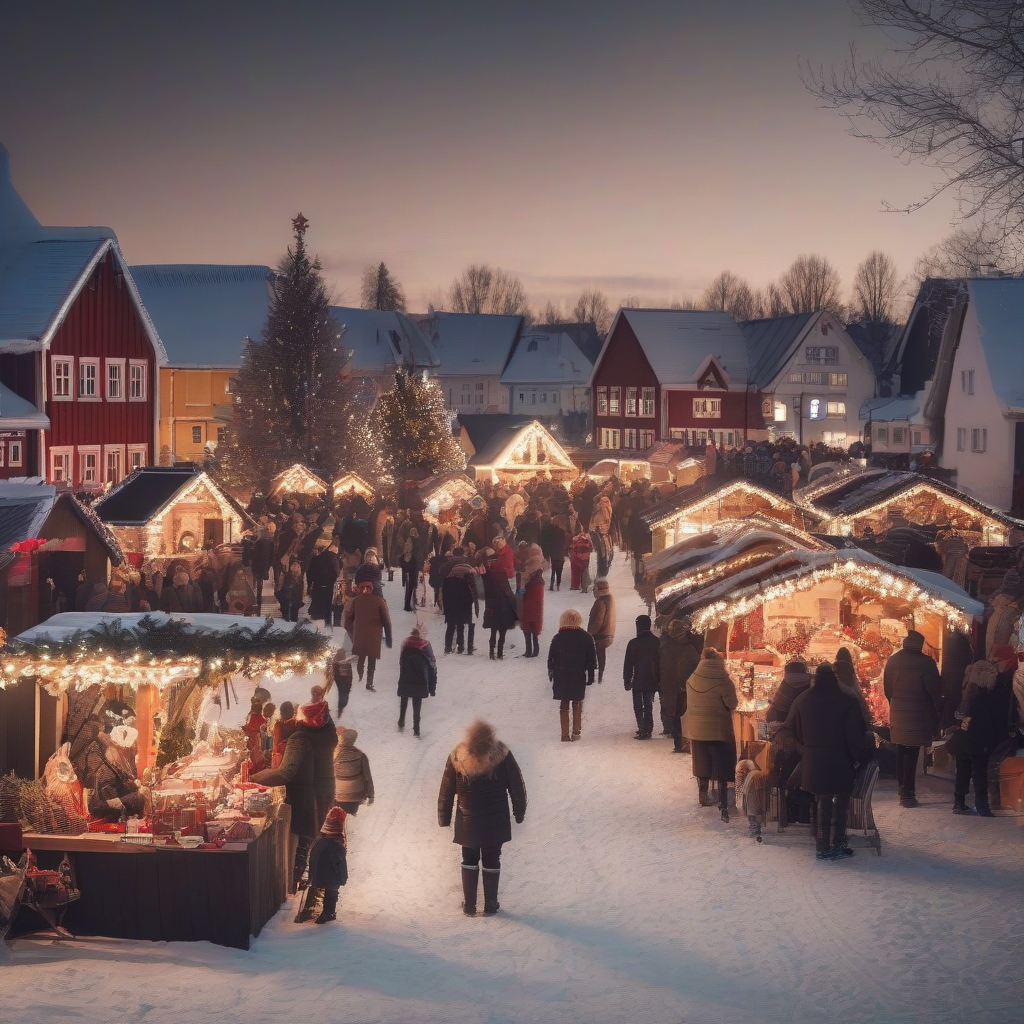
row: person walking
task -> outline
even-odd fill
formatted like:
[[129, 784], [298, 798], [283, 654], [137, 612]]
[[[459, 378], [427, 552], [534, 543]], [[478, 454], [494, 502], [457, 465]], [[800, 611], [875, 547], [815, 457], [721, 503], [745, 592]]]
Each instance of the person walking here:
[[735, 780], [736, 748], [732, 714], [738, 703], [736, 690], [721, 654], [713, 648], [705, 647], [698, 664], [686, 683], [686, 708], [682, 722], [682, 734], [690, 740], [693, 776], [698, 779], [698, 795], [700, 806], [710, 806], [709, 783], [713, 779], [717, 782], [719, 791], [719, 807], [722, 820], [728, 823], [728, 784]]
[[281, 584], [275, 595], [279, 604], [282, 619], [289, 622], [297, 622], [299, 613], [304, 599], [304, 590], [302, 566], [298, 558], [293, 558], [289, 565], [286, 573], [281, 580]]
[[585, 595], [588, 591], [590, 584], [589, 565], [594, 546], [590, 536], [580, 523], [579, 531], [573, 539], [570, 548], [570, 590], [578, 590]]
[[404, 642], [400, 654], [400, 670], [397, 693], [400, 698], [399, 731], [404, 730], [408, 705], [411, 700], [412, 708], [413, 735], [420, 737], [421, 706], [423, 699], [435, 695], [437, 682], [436, 660], [431, 645], [424, 635], [422, 627], [417, 624]]
[[[548, 677], [553, 686], [553, 699], [560, 701], [561, 741], [566, 742], [579, 740], [581, 736], [582, 711], [587, 687], [593, 684], [598, 661], [594, 638], [582, 628], [582, 616], [574, 609], [569, 609], [561, 614], [558, 631], [551, 641], [548, 656]], [[572, 716], [572, 725], [570, 734], [570, 705]]]
[[595, 597], [589, 616], [587, 631], [593, 638], [597, 656], [598, 682], [602, 682], [606, 664], [607, 651], [614, 641], [616, 618], [615, 602], [610, 590], [610, 585], [607, 579], [601, 578], [595, 581], [593, 590]]
[[564, 563], [569, 539], [564, 523], [564, 517], [556, 515], [547, 519], [542, 529], [540, 542], [545, 557], [549, 560], [551, 567], [549, 590], [553, 591], [560, 588]]
[[324, 924], [335, 920], [339, 889], [348, 881], [347, 856], [347, 842], [345, 832], [346, 812], [340, 807], [334, 807], [329, 812], [320, 830], [320, 835], [313, 844], [309, 856], [309, 884], [302, 907], [294, 919], [295, 923], [304, 923], [312, 918], [318, 902], [321, 908], [315, 919], [316, 924]]
[[539, 636], [542, 631], [544, 598], [543, 556], [538, 545], [530, 545], [524, 564], [521, 589], [518, 593], [521, 610], [518, 615], [526, 644], [526, 652], [524, 657], [539, 657]]
[[313, 556], [306, 571], [306, 579], [309, 596], [309, 605], [308, 614], [311, 621], [322, 620], [325, 626], [331, 626], [331, 607], [335, 581], [340, 573], [340, 564], [337, 544], [333, 541], [329, 546]]
[[[485, 604], [483, 627], [490, 630], [489, 647], [489, 656], [491, 660], [503, 658], [504, 647], [507, 631], [515, 625], [518, 620], [516, 602], [507, 573], [497, 553], [491, 549], [484, 549], [487, 562], [482, 578], [484, 588]], [[511, 552], [511, 548], [506, 545], [505, 550]]]
[[814, 795], [817, 801], [816, 855], [818, 859], [836, 860], [853, 854], [846, 841], [846, 827], [848, 807], [854, 784], [856, 765], [864, 755], [864, 727], [860, 708], [855, 697], [843, 691], [831, 665], [824, 663], [817, 667], [813, 684], [795, 699], [784, 726], [794, 738], [802, 753], [800, 765], [801, 789]]
[[636, 739], [647, 740], [653, 736], [653, 699], [659, 688], [660, 678], [660, 644], [658, 638], [653, 635], [651, 617], [641, 614], [635, 619], [636, 636], [627, 643], [623, 668], [624, 688], [632, 693], [633, 705], [637, 726]]
[[338, 743], [333, 760], [333, 770], [335, 783], [334, 802], [348, 814], [355, 815], [363, 803], [370, 805], [374, 800], [374, 786], [369, 761], [365, 753], [355, 746], [358, 735], [356, 730], [340, 726], [337, 729]]
[[405, 591], [404, 610], [410, 612], [415, 610], [416, 592], [420, 574], [423, 568], [419, 553], [420, 536], [417, 527], [412, 527], [408, 532], [407, 538], [404, 542], [399, 563], [402, 573], [402, 579]]
[[900, 806], [907, 808], [917, 807], [919, 803], [916, 798], [916, 770], [921, 747], [930, 745], [936, 734], [942, 708], [942, 691], [940, 675], [935, 661], [923, 652], [924, 636], [916, 630], [910, 630], [904, 640], [901, 650], [894, 653], [886, 663], [883, 675], [884, 694], [890, 705], [890, 740], [896, 747], [896, 767]]
[[[465, 651], [466, 630], [468, 626], [468, 654], [474, 654], [475, 616], [479, 614], [479, 604], [475, 583], [477, 575], [473, 567], [464, 560], [454, 564], [443, 578], [441, 589], [442, 606], [446, 625], [444, 654], [452, 654], [453, 639], [457, 642], [457, 650], [460, 655]], [[462, 559], [465, 551], [460, 547], [455, 549], [455, 557]]]
[[501, 849], [512, 838], [509, 804], [517, 824], [523, 823], [527, 808], [527, 792], [521, 771], [511, 751], [497, 739], [493, 728], [485, 722], [476, 721], [467, 729], [466, 738], [450, 754], [443, 773], [438, 798], [438, 823], [441, 828], [449, 828], [456, 799], [454, 842], [462, 847], [463, 912], [469, 917], [476, 914], [479, 874], [482, 865], [485, 915], [493, 915], [501, 908], [498, 900]]
[[682, 718], [686, 711], [686, 689], [687, 681], [700, 661], [700, 649], [696, 635], [691, 631], [689, 618], [672, 618], [662, 635], [660, 642], [660, 696], [662, 717], [673, 739], [675, 753], [683, 753]]
[[386, 601], [373, 593], [373, 586], [369, 581], [359, 585], [357, 594], [345, 604], [344, 627], [351, 639], [352, 653], [357, 659], [357, 673], [360, 680], [364, 678], [364, 665], [366, 670], [366, 689], [372, 691], [376, 663], [381, 655], [381, 643], [382, 635], [387, 648], [392, 648], [392, 625]]

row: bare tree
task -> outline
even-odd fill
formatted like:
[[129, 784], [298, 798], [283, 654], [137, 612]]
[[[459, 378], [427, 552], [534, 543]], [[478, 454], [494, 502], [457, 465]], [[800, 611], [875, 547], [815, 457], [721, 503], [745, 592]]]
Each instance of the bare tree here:
[[612, 318], [612, 313], [605, 295], [599, 289], [591, 288], [582, 291], [571, 311], [570, 316], [573, 321], [579, 323], [593, 323], [600, 334], [605, 334], [609, 329]]
[[840, 314], [844, 312], [841, 299], [841, 282], [838, 272], [826, 258], [813, 254], [798, 256], [779, 280], [779, 289], [790, 313], [807, 313], [827, 309]]
[[452, 311], [456, 312], [530, 316], [529, 304], [524, 287], [518, 278], [499, 269], [494, 269], [484, 264], [473, 264], [466, 268], [462, 275], [453, 282], [448, 291], [448, 302]]
[[854, 50], [848, 63], [842, 70], [807, 69], [806, 84], [827, 105], [845, 114], [852, 134], [886, 145], [902, 156], [924, 161], [938, 168], [944, 180], [905, 211], [918, 209], [949, 189], [959, 198], [965, 218], [983, 214], [1004, 239], [1020, 235], [1024, 222], [1024, 6], [1017, 0], [856, 0], [863, 19], [898, 40], [885, 58], [862, 63]]
[[567, 318], [563, 311], [561, 305], [548, 300], [536, 320], [538, 324], [545, 326], [564, 322]]
[[698, 305], [697, 301], [688, 297], [683, 299], [674, 298], [671, 300], [669, 308], [675, 310], [694, 310], [698, 309]]
[[404, 292], [400, 284], [387, 268], [383, 261], [378, 264], [369, 264], [364, 268], [361, 285], [361, 301], [363, 309], [385, 310], [406, 312], [406, 302]]
[[765, 287], [757, 290], [753, 296], [753, 315], [750, 319], [775, 318], [786, 315], [789, 311], [785, 299], [779, 286], [774, 282], [769, 282]]
[[902, 283], [892, 257], [879, 250], [874, 250], [856, 267], [850, 311], [852, 316], [868, 324], [892, 323], [896, 319], [898, 302]]
[[699, 308], [726, 312], [737, 321], [752, 320], [754, 313], [754, 295], [749, 285], [730, 271], [726, 270], [720, 273], [707, 287], [698, 302]]
[[633, 294], [629, 294], [622, 299], [620, 305], [624, 309], [641, 309], [643, 304], [640, 296]]
[[971, 277], [994, 271], [1013, 272], [1020, 268], [1019, 262], [1007, 249], [1004, 239], [999, 232], [992, 231], [984, 223], [970, 228], [959, 228], [927, 250], [915, 263], [912, 286], [915, 293], [920, 282], [929, 277]]

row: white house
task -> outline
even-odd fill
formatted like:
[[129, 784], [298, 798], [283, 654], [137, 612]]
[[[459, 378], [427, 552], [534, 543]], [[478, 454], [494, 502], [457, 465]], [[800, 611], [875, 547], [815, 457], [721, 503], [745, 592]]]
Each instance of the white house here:
[[593, 367], [567, 333], [557, 332], [532, 331], [522, 335], [500, 379], [509, 392], [509, 412], [540, 417], [590, 412], [590, 393], [588, 382]]
[[452, 412], [473, 414], [509, 412], [508, 388], [501, 383], [501, 376], [523, 328], [523, 317], [517, 316], [452, 313], [438, 311], [419, 319], [418, 323], [439, 360], [433, 374], [444, 395], [447, 406]]
[[762, 393], [770, 437], [789, 436], [804, 444], [822, 443], [845, 447], [860, 438], [860, 406], [875, 394], [876, 377], [870, 362], [850, 336], [839, 319], [827, 310], [745, 322], [741, 326], [749, 346], [750, 384]]

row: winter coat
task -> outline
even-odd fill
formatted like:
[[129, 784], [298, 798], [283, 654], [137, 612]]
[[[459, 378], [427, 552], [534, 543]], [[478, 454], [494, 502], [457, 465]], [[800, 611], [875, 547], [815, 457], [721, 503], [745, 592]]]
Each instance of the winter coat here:
[[[518, 620], [516, 602], [509, 579], [497, 565], [495, 561], [491, 561], [482, 579], [485, 593], [485, 608], [483, 620], [484, 628], [508, 629], [515, 625]], [[506, 546], [506, 550], [512, 550]]]
[[666, 632], [662, 634], [660, 642], [660, 691], [661, 707], [664, 714], [671, 718], [681, 717], [686, 711], [687, 706], [686, 687], [687, 681], [700, 662], [700, 651], [693, 636], [688, 635], [681, 639], [674, 638]]
[[840, 656], [847, 649], [843, 648], [838, 654], [832, 666], [838, 680], [841, 691], [856, 700], [862, 716], [864, 729], [869, 730], [872, 725], [872, 715], [868, 707], [862, 690], [860, 686], [852, 660], [847, 652], [847, 656]]
[[365, 521], [355, 518], [346, 520], [338, 530], [338, 541], [340, 549], [350, 554], [358, 550], [362, 551], [366, 549], [368, 527]]
[[593, 637], [596, 647], [603, 649], [609, 648], [614, 640], [616, 620], [615, 603], [614, 598], [608, 590], [596, 596], [590, 612], [587, 632]]
[[449, 757], [444, 770], [438, 797], [438, 820], [440, 826], [446, 827], [451, 823], [453, 807], [456, 799], [454, 842], [464, 847], [479, 848], [499, 845], [511, 841], [510, 799], [516, 823], [522, 823], [527, 807], [527, 795], [524, 780], [515, 758], [503, 743], [496, 741], [481, 756], [472, 756], [465, 743], [458, 745]]
[[623, 670], [624, 686], [627, 691], [634, 689], [641, 692], [652, 693], [658, 691], [660, 684], [660, 642], [650, 630], [645, 630], [629, 641], [626, 648]]
[[613, 513], [610, 500], [607, 495], [602, 494], [595, 504], [588, 529], [592, 533], [597, 533], [604, 537], [608, 535], [611, 529]]
[[251, 775], [251, 781], [266, 786], [285, 786], [286, 800], [291, 809], [291, 833], [309, 838], [316, 835], [334, 801], [333, 751], [338, 741], [334, 723], [325, 706], [318, 726], [301, 722], [287, 739], [283, 759], [277, 768], [266, 769]]
[[308, 873], [310, 887], [331, 889], [346, 885], [348, 877], [346, 846], [339, 837], [319, 835], [309, 851]]
[[515, 578], [514, 553], [510, 544], [505, 543], [500, 550], [495, 549], [496, 553], [495, 559], [491, 564], [494, 568], [503, 573], [507, 579], [511, 580]]
[[813, 794], [848, 794], [852, 792], [855, 770], [853, 764], [863, 756], [864, 730], [860, 711], [855, 698], [841, 691], [833, 672], [817, 675], [815, 684], [795, 699], [785, 723], [788, 730], [802, 749], [800, 789]]
[[328, 549], [324, 549], [310, 560], [306, 575], [310, 598], [308, 613], [311, 619], [324, 619], [330, 616], [331, 601], [335, 582], [340, 571], [340, 563], [337, 555]]
[[274, 724], [272, 734], [272, 767], [278, 767], [283, 758], [288, 737], [298, 726], [298, 721], [294, 717], [286, 720], [279, 720]]
[[555, 523], [549, 521], [544, 527], [541, 533], [540, 543], [545, 557], [553, 561], [564, 560], [567, 551], [568, 537], [565, 530]]
[[430, 643], [421, 637], [410, 636], [403, 643], [400, 655], [400, 672], [397, 692], [400, 697], [423, 698], [435, 695], [437, 682], [436, 660]]
[[441, 588], [442, 600], [445, 622], [451, 624], [470, 624], [474, 618], [474, 611], [479, 611], [476, 593], [471, 576], [478, 575], [470, 568], [460, 565], [453, 568], [444, 579]]
[[543, 624], [543, 611], [545, 584], [542, 570], [536, 570], [524, 582], [522, 596], [522, 609], [519, 616], [521, 625], [524, 632], [541, 633]]
[[273, 543], [270, 537], [261, 537], [250, 542], [247, 550], [243, 546], [243, 564], [251, 568], [254, 579], [266, 580], [273, 562]]
[[1012, 694], [1012, 672], [999, 673], [996, 666], [987, 661], [978, 661], [969, 667], [965, 676], [963, 693], [956, 717], [962, 729], [963, 722], [967, 721], [962, 756], [971, 757], [980, 757], [988, 755], [1010, 735], [1009, 719]]
[[784, 676], [775, 693], [765, 716], [766, 722], [785, 722], [795, 700], [810, 688], [812, 681], [812, 677], [806, 669], [800, 671], [787, 666], [784, 672]]
[[201, 612], [203, 608], [203, 598], [199, 587], [191, 582], [182, 587], [166, 586], [162, 589], [160, 598], [161, 610], [170, 613], [181, 613], [188, 614]]
[[373, 801], [374, 797], [374, 785], [367, 756], [354, 745], [358, 735], [354, 729], [345, 729], [342, 733], [333, 757], [334, 800], [339, 803], [361, 803], [365, 800]]
[[736, 690], [721, 655], [716, 653], [709, 656], [702, 656], [696, 668], [687, 681], [686, 688], [686, 710], [682, 720], [683, 735], [689, 739], [701, 741], [735, 743], [732, 714], [738, 703]]
[[386, 644], [390, 648], [392, 644], [392, 627], [387, 604], [383, 598], [372, 594], [358, 594], [346, 603], [342, 624], [352, 640], [351, 653], [358, 657], [370, 657], [376, 659], [381, 658], [381, 639], [383, 634]]
[[295, 577], [287, 573], [283, 578], [280, 587], [275, 593], [283, 617], [287, 619], [292, 616], [296, 617], [304, 598], [304, 584], [301, 576]]
[[576, 535], [573, 539], [570, 548], [570, 559], [580, 565], [587, 564], [593, 551], [593, 542], [588, 534], [581, 533]]
[[553, 699], [561, 701], [583, 701], [586, 695], [586, 686], [593, 684], [597, 663], [595, 643], [589, 633], [581, 628], [562, 628], [556, 633], [551, 642], [548, 655], [548, 676], [553, 685]]
[[936, 732], [942, 707], [941, 679], [935, 661], [925, 653], [912, 635], [908, 635], [901, 650], [893, 654], [886, 663], [883, 676], [884, 693], [890, 704], [890, 739], [893, 744], [911, 746], [929, 746]]
[[357, 588], [362, 582], [368, 582], [372, 584], [374, 589], [374, 594], [383, 598], [382, 571], [380, 566], [373, 562], [364, 562], [355, 569], [354, 580]]
[[986, 627], [985, 646], [986, 656], [990, 656], [993, 646], [1009, 644], [1014, 635], [1014, 625], [1021, 615], [1021, 608], [1011, 595], [999, 592], [992, 598], [992, 611]]

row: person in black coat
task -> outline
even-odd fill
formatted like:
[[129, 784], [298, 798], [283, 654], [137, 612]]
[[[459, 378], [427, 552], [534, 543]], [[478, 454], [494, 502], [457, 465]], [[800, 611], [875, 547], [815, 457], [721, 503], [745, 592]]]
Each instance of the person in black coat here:
[[266, 786], [285, 786], [286, 800], [291, 809], [291, 833], [298, 838], [293, 869], [293, 890], [298, 888], [306, 866], [310, 846], [334, 802], [335, 787], [333, 757], [338, 740], [335, 727], [327, 703], [323, 700], [324, 688], [316, 685], [312, 690], [312, 701], [300, 708], [298, 725], [288, 737], [280, 766], [252, 774], [251, 781]]
[[328, 547], [313, 556], [309, 561], [306, 576], [309, 595], [308, 615], [311, 620], [322, 620], [327, 627], [331, 624], [332, 604], [334, 585], [340, 571], [340, 564], [337, 545], [332, 542]]
[[422, 628], [416, 625], [402, 646], [400, 657], [400, 672], [397, 691], [400, 698], [400, 712], [397, 729], [404, 730], [408, 703], [412, 702], [413, 720], [413, 732], [416, 737], [420, 737], [420, 725], [422, 700], [436, 693], [437, 677], [436, 660], [430, 644], [422, 634]]
[[812, 679], [805, 663], [800, 660], [793, 660], [785, 666], [783, 678], [774, 695], [765, 716], [766, 722], [785, 722], [796, 699], [810, 688]]
[[349, 512], [348, 516], [336, 531], [340, 550], [348, 554], [353, 554], [358, 551], [362, 552], [367, 546], [367, 533], [368, 527], [366, 522], [358, 518], [354, 509]]
[[831, 664], [818, 665], [813, 685], [794, 701], [784, 726], [801, 749], [800, 788], [817, 796], [817, 858], [834, 859], [853, 853], [846, 843], [846, 823], [848, 806], [854, 783], [856, 764], [864, 755], [864, 731], [860, 708], [856, 699], [842, 691]]
[[686, 711], [686, 683], [700, 661], [702, 646], [700, 638], [692, 632], [689, 619], [684, 617], [671, 619], [661, 637], [659, 662], [660, 680], [659, 690], [662, 718], [673, 738], [675, 753], [683, 753], [682, 718]]
[[490, 547], [485, 550], [487, 564], [482, 580], [484, 589], [485, 607], [483, 621], [483, 627], [490, 630], [489, 653], [491, 660], [503, 658], [504, 643], [508, 629], [512, 628], [518, 620], [516, 599], [507, 576], [499, 567], [498, 556]]
[[653, 695], [658, 692], [660, 683], [660, 642], [653, 634], [651, 628], [652, 622], [650, 616], [642, 615], [636, 618], [636, 636], [628, 642], [625, 654], [623, 672], [625, 690], [632, 691], [634, 712], [637, 724], [636, 739], [650, 739], [653, 734]]
[[274, 556], [274, 545], [267, 526], [266, 517], [261, 517], [257, 533], [249, 533], [243, 538], [242, 561], [243, 566], [250, 569], [252, 576], [257, 615], [262, 615], [262, 595], [263, 583], [268, 579]]
[[346, 813], [342, 807], [336, 806], [331, 808], [309, 853], [309, 885], [303, 905], [295, 917], [295, 923], [302, 923], [311, 919], [317, 900], [322, 901], [322, 908], [316, 919], [316, 924], [323, 924], [335, 920], [339, 888], [347, 883], [348, 877], [345, 826]]
[[479, 870], [482, 860], [485, 916], [499, 911], [498, 897], [501, 845], [511, 840], [510, 801], [516, 822], [522, 824], [527, 808], [527, 794], [522, 774], [512, 752], [496, 738], [493, 727], [478, 720], [467, 729], [466, 739], [453, 750], [446, 763], [438, 796], [438, 821], [441, 828], [449, 827], [456, 798], [454, 842], [462, 847], [463, 910], [469, 917], [476, 913]]
[[[468, 625], [468, 654], [473, 655], [475, 630], [474, 615], [480, 611], [474, 578], [477, 574], [471, 565], [459, 560], [443, 577], [441, 588], [442, 603], [446, 627], [444, 653], [451, 654], [453, 639], [457, 641], [457, 649], [460, 654], [465, 650], [465, 629]], [[464, 558], [461, 548], [455, 548], [457, 558]]]
[[[566, 742], [579, 740], [581, 735], [582, 708], [587, 686], [592, 685], [597, 667], [597, 655], [593, 637], [583, 628], [582, 617], [578, 611], [570, 608], [561, 615], [558, 631], [551, 641], [548, 656], [548, 676], [553, 685], [553, 699], [560, 701], [561, 741]], [[572, 731], [570, 736], [570, 704], [572, 711]]]
[[549, 590], [553, 591], [560, 588], [561, 579], [569, 540], [568, 533], [564, 526], [562, 517], [556, 516], [547, 520], [541, 530], [540, 543], [544, 557], [549, 560], [551, 567]]

